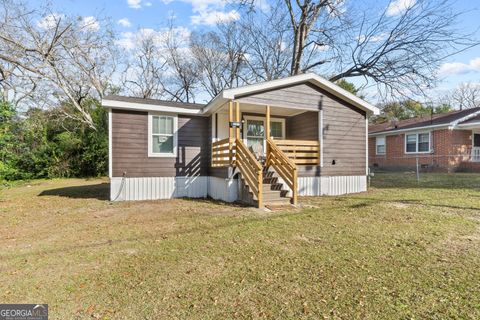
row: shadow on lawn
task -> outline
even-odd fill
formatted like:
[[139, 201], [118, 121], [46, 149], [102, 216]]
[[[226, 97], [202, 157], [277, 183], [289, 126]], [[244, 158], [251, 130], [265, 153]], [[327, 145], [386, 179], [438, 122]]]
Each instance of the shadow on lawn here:
[[101, 183], [100, 184], [90, 185], [74, 186], [52, 189], [42, 191], [38, 196], [56, 196], [72, 198], [83, 199], [88, 199], [109, 200], [110, 183]]

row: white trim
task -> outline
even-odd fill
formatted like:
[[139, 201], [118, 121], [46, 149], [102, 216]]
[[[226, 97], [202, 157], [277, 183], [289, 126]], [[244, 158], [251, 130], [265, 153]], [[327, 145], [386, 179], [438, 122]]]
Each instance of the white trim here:
[[203, 114], [202, 109], [193, 109], [177, 107], [157, 105], [150, 104], [144, 103], [139, 103], [122, 101], [103, 99], [102, 102], [102, 106], [110, 108], [130, 110], [146, 111], [157, 112], [164, 112], [180, 114], [199, 115]]
[[366, 132], [365, 143], [365, 151], [366, 149], [365, 156], [365, 165], [366, 173], [364, 174], [368, 175], [369, 173], [369, 144], [368, 127], [369, 123], [368, 121], [368, 117], [365, 117]]
[[[156, 157], [175, 158], [177, 157], [178, 141], [178, 116], [166, 113], [153, 112], [149, 112], [148, 115], [148, 157]], [[173, 153], [154, 153], [152, 150], [153, 141], [152, 136], [153, 135], [152, 128], [153, 116], [167, 116], [173, 118]]]
[[214, 112], [223, 105], [226, 101], [235, 99], [238, 96], [269, 90], [276, 88], [308, 82], [313, 84], [319, 87], [349, 103], [369, 113], [377, 115], [381, 112], [379, 109], [333, 83], [313, 73], [307, 73], [305, 74], [297, 75], [275, 80], [267, 81], [260, 83], [238, 87], [238, 88], [224, 90], [206, 105], [203, 110], [204, 113]]
[[109, 178], [112, 178], [113, 174], [113, 169], [112, 164], [113, 160], [112, 149], [112, 110], [110, 107], [108, 110], [108, 151], [109, 171]]
[[[375, 154], [378, 155], [385, 155], [386, 153], [386, 136], [384, 135], [380, 136], [376, 136], [375, 139]], [[378, 153], [378, 140], [379, 138], [383, 138], [384, 140], [384, 145], [383, 143], [385, 150], [383, 153]]]
[[479, 122], [475, 122], [463, 124], [460, 124], [456, 126], [456, 129], [480, 129], [480, 120]]
[[[265, 127], [266, 117], [256, 116], [246, 115], [243, 117], [246, 121], [243, 124], [243, 140], [246, 145], [247, 143], [247, 138], [248, 140], [247, 133], [247, 124], [248, 120], [256, 120], [263, 121], [264, 126], [264, 130], [266, 129]], [[282, 118], [270, 117], [270, 122], [274, 121], [275, 122], [281, 122], [282, 124], [282, 135], [281, 139], [285, 139], [286, 135], [286, 123], [285, 118]], [[265, 139], [264, 137], [264, 150], [266, 150]]]
[[[324, 122], [323, 115], [323, 108], [322, 108], [319, 113], [319, 131], [320, 149], [320, 167], [323, 167], [324, 165], [324, 144], [323, 133], [324, 129], [323, 120]], [[367, 132], [368, 130], [368, 125], [367, 127]]]
[[391, 135], [399, 133], [408, 132], [412, 132], [423, 131], [434, 128], [436, 129], [443, 128], [449, 128], [448, 124], [443, 124], [439, 125], [435, 125], [419, 127], [405, 129], [401, 129], [388, 131], [381, 131], [377, 132], [369, 133], [369, 137], [374, 137], [380, 135]]
[[[407, 154], [428, 154], [432, 153], [432, 136], [431, 131], [419, 131], [411, 133], [406, 133], [404, 136], [404, 153]], [[421, 134], [425, 134], [428, 133], [429, 137], [429, 150], [427, 151], [418, 151], [419, 139], [419, 135]], [[416, 135], [416, 151], [414, 152], [407, 152], [407, 135]]]
[[454, 128], [455, 127], [460, 123], [468, 120], [475, 117], [480, 114], [480, 110], [475, 112], [474, 112], [467, 115], [454, 121], [450, 123], [450, 128]]

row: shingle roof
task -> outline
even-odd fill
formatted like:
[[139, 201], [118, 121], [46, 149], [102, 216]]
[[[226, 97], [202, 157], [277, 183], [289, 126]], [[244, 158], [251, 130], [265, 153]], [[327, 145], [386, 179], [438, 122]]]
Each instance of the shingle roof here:
[[185, 108], [190, 109], [196, 109], [194, 110], [202, 109], [206, 104], [191, 103], [187, 103], [171, 101], [155, 99], [143, 98], [114, 95], [108, 95], [102, 99], [107, 100], [120, 101], [127, 102], [145, 104], [164, 106], [177, 107]]
[[[471, 108], [473, 109], [458, 110], [452, 111], [447, 113], [437, 114], [398, 121], [394, 122], [390, 121], [384, 123], [372, 125], [369, 126], [369, 133], [376, 133], [393, 131], [398, 130], [411, 129], [437, 125], [447, 125], [452, 122], [462, 118], [480, 110], [480, 108]], [[465, 123], [470, 120], [465, 121], [461, 123]], [[472, 119], [478, 118], [480, 120], [478, 116]]]

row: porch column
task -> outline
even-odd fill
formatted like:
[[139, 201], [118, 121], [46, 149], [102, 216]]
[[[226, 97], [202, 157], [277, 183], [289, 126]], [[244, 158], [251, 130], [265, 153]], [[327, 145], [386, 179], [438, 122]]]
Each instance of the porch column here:
[[234, 132], [233, 131], [233, 127], [231, 126], [231, 122], [233, 122], [233, 101], [230, 100], [229, 103], [229, 124], [228, 122], [229, 130], [229, 159], [230, 165], [233, 165], [233, 136]]
[[265, 132], [265, 139], [270, 139], [270, 107], [268, 104], [266, 107], [266, 115]]
[[[241, 121], [240, 116], [240, 104], [237, 100], [236, 103], [236, 117], [235, 121], [238, 123], [242, 122]], [[240, 139], [241, 137], [240, 132], [240, 128], [238, 125], [235, 129], [235, 133], [236, 139]]]

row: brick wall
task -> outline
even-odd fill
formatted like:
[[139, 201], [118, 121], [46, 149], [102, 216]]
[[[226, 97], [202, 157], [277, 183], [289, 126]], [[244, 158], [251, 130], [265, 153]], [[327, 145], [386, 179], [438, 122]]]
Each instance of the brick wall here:
[[472, 132], [469, 130], [459, 130], [440, 129], [431, 132], [431, 140], [433, 151], [431, 154], [405, 154], [405, 133], [397, 134], [386, 136], [386, 155], [376, 155], [375, 144], [375, 137], [369, 137], [369, 165], [376, 167], [390, 169], [412, 169], [416, 167], [416, 159], [418, 156], [419, 162], [423, 169], [443, 171], [470, 170], [480, 170], [480, 163], [471, 163], [469, 159], [472, 142], [471, 140]]

